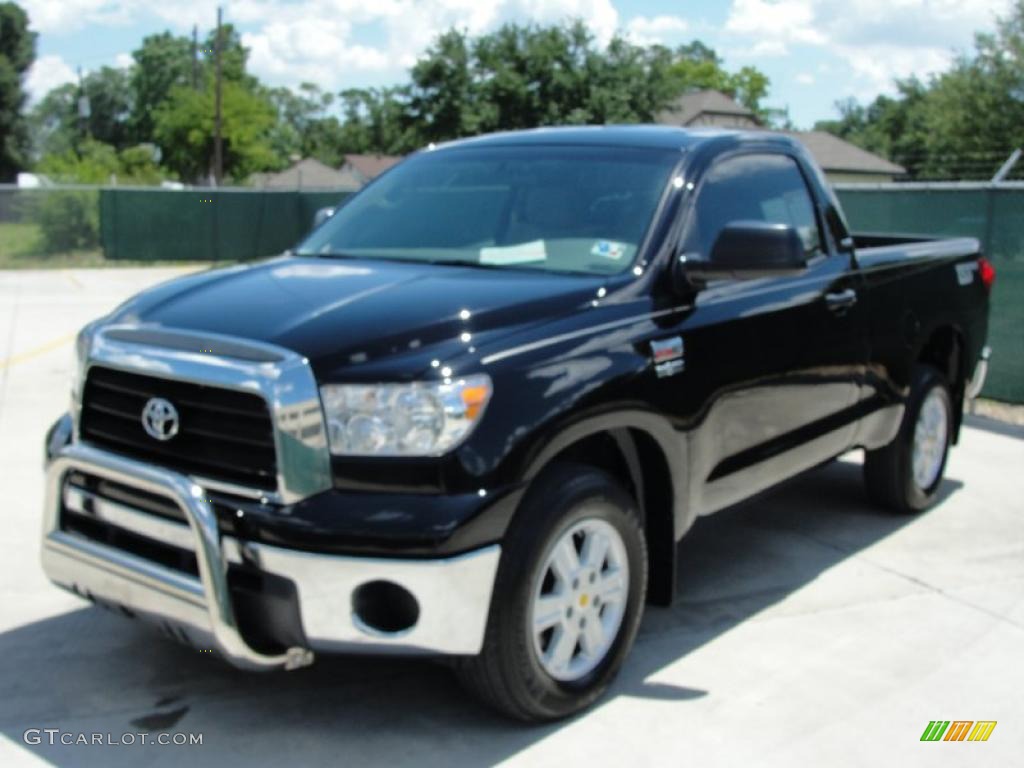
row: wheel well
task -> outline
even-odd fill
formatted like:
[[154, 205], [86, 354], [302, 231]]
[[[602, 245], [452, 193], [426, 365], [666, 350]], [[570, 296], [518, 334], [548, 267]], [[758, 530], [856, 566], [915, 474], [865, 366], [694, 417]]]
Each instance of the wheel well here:
[[959, 332], [951, 326], [943, 326], [934, 330], [918, 356], [918, 361], [935, 367], [945, 377], [950, 389], [954, 406], [954, 427], [953, 442], [957, 442], [962, 415], [962, 403], [967, 374], [963, 350], [963, 341]]
[[652, 436], [640, 429], [620, 428], [593, 433], [574, 442], [552, 457], [550, 464], [562, 461], [578, 462], [599, 468], [617, 479], [636, 501], [642, 517], [648, 548], [648, 602], [659, 605], [668, 605], [673, 600], [676, 580], [673, 506], [674, 494], [670, 472], [664, 453]]

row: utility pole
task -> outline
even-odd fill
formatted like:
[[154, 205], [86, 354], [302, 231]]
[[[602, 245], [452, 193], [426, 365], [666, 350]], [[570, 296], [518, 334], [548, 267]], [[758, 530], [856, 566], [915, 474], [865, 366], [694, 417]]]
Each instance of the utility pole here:
[[198, 61], [198, 34], [197, 25], [194, 25], [192, 32], [192, 47], [191, 51], [192, 55], [192, 85], [194, 90], [199, 90]]
[[83, 138], [88, 138], [90, 134], [88, 122], [91, 115], [91, 108], [89, 99], [84, 89], [83, 79], [81, 66], [77, 66], [77, 71], [79, 92], [78, 105], [78, 114], [81, 134]]
[[215, 186], [221, 186], [223, 174], [222, 134], [222, 8], [218, 5], [217, 14], [217, 21], [215, 47], [215, 88], [214, 145], [214, 176]]

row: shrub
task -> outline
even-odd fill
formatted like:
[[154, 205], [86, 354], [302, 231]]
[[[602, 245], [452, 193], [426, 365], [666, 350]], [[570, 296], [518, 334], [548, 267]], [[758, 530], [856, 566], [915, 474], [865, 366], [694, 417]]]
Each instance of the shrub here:
[[59, 253], [74, 250], [91, 249], [99, 246], [99, 226], [98, 195], [95, 190], [57, 190], [43, 194], [34, 207], [34, 218], [39, 227], [42, 237], [42, 248], [45, 253]]

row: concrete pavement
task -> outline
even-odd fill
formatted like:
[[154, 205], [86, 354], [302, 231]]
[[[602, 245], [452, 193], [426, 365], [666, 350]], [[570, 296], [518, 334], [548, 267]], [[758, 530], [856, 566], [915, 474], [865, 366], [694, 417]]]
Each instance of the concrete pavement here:
[[[864, 498], [856, 456], [823, 468], [750, 505], [702, 520], [680, 546], [679, 598], [671, 609], [648, 609], [635, 649], [613, 691], [598, 706], [568, 723], [528, 728], [490, 715], [460, 690], [444, 666], [423, 661], [325, 658], [298, 673], [245, 674], [50, 586], [38, 566], [43, 431], [67, 403], [73, 332], [141, 287], [177, 274], [175, 269], [0, 272], [0, 465], [7, 502], [0, 556], [0, 764], [121, 765], [478, 765], [923, 766], [1011, 766], [1024, 762], [1024, 430], [975, 419], [950, 460], [941, 504], [924, 516], [900, 519], [872, 509]], [[57, 746], [25, 744], [22, 734], [31, 727], [90, 733], [201, 732], [203, 746]], [[918, 740], [930, 720], [998, 720], [988, 743], [923, 743]]]

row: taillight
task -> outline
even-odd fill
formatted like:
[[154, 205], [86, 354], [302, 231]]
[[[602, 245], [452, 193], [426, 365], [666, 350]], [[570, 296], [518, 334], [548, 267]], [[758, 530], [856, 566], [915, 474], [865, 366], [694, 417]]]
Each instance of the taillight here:
[[978, 261], [979, 273], [982, 282], [986, 289], [990, 291], [996, 276], [994, 266], [984, 257], [979, 257]]

